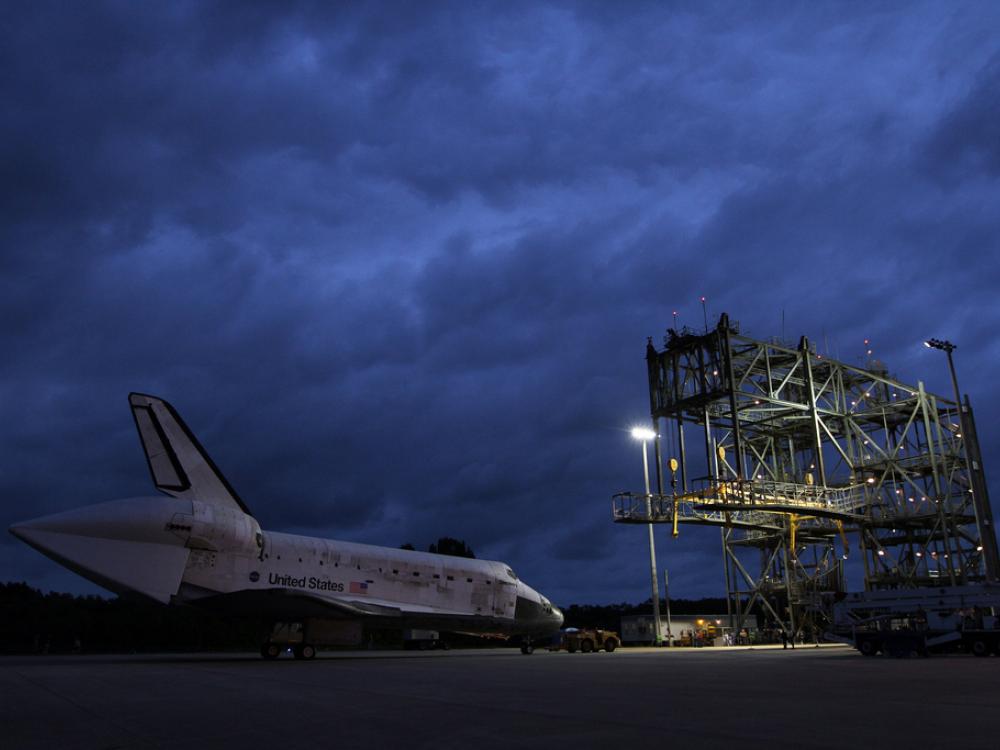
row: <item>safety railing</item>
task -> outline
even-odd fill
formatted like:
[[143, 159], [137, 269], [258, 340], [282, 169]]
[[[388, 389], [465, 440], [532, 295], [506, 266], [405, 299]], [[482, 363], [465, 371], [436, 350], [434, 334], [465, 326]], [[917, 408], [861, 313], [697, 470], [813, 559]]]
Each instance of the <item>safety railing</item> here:
[[768, 480], [733, 480], [710, 483], [700, 490], [679, 495], [653, 494], [622, 492], [612, 497], [613, 521], [625, 523], [672, 523], [676, 512], [678, 522], [692, 522], [772, 530], [783, 527], [781, 516], [793, 513], [809, 516], [811, 512], [834, 518], [841, 516], [848, 519], [868, 502], [863, 484], [833, 488]]

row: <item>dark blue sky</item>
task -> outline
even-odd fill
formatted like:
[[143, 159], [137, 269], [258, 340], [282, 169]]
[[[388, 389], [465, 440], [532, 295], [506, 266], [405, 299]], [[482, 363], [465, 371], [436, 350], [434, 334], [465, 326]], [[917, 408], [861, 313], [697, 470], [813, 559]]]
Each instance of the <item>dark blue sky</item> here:
[[[703, 293], [713, 320], [726, 310], [756, 337], [808, 335], [834, 356], [857, 362], [867, 336], [898, 378], [950, 394], [944, 357], [919, 345], [928, 335], [953, 339], [962, 383], [975, 403], [993, 497], [1000, 500], [1000, 410], [993, 392], [1000, 312], [1000, 6], [995, 3], [360, 3], [248, 4], [8, 3], [0, 27], [2, 191], [0, 231], [0, 524], [152, 490], [125, 399], [130, 389], [159, 394], [176, 406], [265, 527], [388, 545], [426, 545], [445, 534], [465, 539], [481, 557], [503, 559], [558, 603], [639, 600], [649, 595], [645, 531], [610, 523], [610, 494], [641, 487], [641, 457], [625, 429], [648, 414], [644, 356], [647, 335], [658, 341], [676, 309], [682, 324], [701, 325]], [[717, 530], [689, 529], [675, 542], [659, 534], [660, 565], [671, 569], [672, 595], [720, 595], [723, 587]], [[5, 534], [0, 539], [0, 577], [73, 592], [96, 590]]]

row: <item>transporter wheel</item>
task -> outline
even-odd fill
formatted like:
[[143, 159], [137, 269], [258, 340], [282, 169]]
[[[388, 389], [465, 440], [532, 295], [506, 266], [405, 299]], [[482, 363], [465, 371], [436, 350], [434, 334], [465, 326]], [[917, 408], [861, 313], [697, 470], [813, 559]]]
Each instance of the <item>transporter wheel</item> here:
[[858, 649], [864, 656], [876, 656], [879, 650], [877, 642], [873, 640], [864, 640], [858, 645]]
[[584, 653], [589, 653], [594, 651], [594, 643], [590, 638], [584, 639], [581, 643], [581, 651]]
[[979, 657], [984, 657], [990, 655], [990, 644], [984, 639], [978, 638], [973, 640], [970, 649], [972, 654]]
[[608, 638], [604, 644], [604, 648], [606, 652], [611, 653], [617, 648], [618, 644], [617, 640], [614, 638]]
[[534, 646], [531, 644], [521, 644], [521, 653], [525, 655], [529, 655], [533, 654], [534, 650]]
[[293, 653], [295, 658], [303, 660], [311, 660], [315, 658], [316, 652], [315, 647], [310, 644], [300, 644], [294, 648]]
[[567, 644], [567, 649], [569, 653], [575, 653], [577, 650], [577, 644], [572, 641]]
[[260, 650], [261, 656], [265, 659], [272, 660], [278, 658], [281, 650], [278, 644], [269, 642], [263, 644]]

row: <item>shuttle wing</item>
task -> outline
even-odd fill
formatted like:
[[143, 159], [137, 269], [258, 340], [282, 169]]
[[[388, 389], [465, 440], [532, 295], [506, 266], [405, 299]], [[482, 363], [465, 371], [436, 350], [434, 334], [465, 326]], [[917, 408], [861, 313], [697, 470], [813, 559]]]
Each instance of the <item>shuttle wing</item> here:
[[163, 399], [145, 394], [130, 393], [129, 402], [155, 486], [160, 490], [175, 497], [193, 499], [206, 503], [234, 507], [252, 516], [250, 511], [216, 466], [174, 408]]
[[293, 620], [309, 617], [323, 617], [341, 619], [371, 619], [403, 621], [408, 618], [441, 618], [445, 619], [468, 616], [467, 612], [423, 605], [416, 605], [385, 600], [364, 600], [349, 598], [322, 596], [311, 592], [281, 588], [247, 589], [225, 593], [213, 592], [184, 584], [181, 591], [189, 601], [194, 601], [200, 606], [229, 614], [264, 615], [277, 620]]
[[365, 602], [351, 602], [324, 597], [307, 592], [280, 588], [256, 589], [246, 589], [229, 593], [197, 592], [191, 586], [185, 586], [184, 592], [201, 606], [232, 614], [266, 615], [273, 618], [298, 619], [305, 617], [378, 618], [399, 618], [403, 613], [399, 607]]

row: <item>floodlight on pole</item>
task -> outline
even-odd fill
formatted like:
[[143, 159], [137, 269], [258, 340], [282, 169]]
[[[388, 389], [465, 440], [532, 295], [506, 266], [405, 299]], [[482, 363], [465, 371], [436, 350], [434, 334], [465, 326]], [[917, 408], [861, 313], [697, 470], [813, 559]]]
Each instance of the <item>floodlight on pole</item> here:
[[641, 427], [634, 427], [631, 431], [631, 436], [635, 439], [645, 442], [655, 439], [657, 436], [655, 432], [650, 429]]
[[946, 340], [942, 340], [935, 338], [931, 338], [923, 342], [926, 347], [945, 351], [950, 354], [957, 346]]
[[[659, 595], [653, 524], [647, 523], [650, 556], [652, 601], [654, 622], [654, 643], [659, 646], [662, 640], [659, 604]], [[647, 518], [652, 518], [652, 508], [647, 449], [648, 442], [657, 438], [657, 433], [651, 429], [637, 426], [632, 428], [631, 434], [634, 439], [641, 441], [642, 448]]]
[[[956, 345], [946, 340], [942, 340], [935, 338], [930, 338], [923, 343], [926, 347], [943, 351], [946, 353], [951, 377], [956, 404], [959, 410], [960, 421], [964, 422], [961, 398], [955, 369], [952, 356], [952, 352], [957, 348]], [[964, 424], [962, 425], [963, 433], [966, 432]]]
[[[931, 337], [923, 342], [926, 347], [943, 351], [946, 353], [961, 430], [958, 436], [961, 440], [963, 455], [967, 468], [971, 493], [977, 483], [975, 473], [977, 468], [969, 452], [969, 437], [972, 433], [967, 422], [967, 402], [963, 403], [957, 379], [952, 353], [958, 347], [952, 342]], [[984, 544], [989, 544], [989, 553], [983, 556], [984, 571], [987, 581], [996, 581], [1000, 575], [1000, 561], [997, 553], [995, 533], [992, 526], [991, 514], [988, 507], [984, 508], [985, 492], [975, 492], [972, 505], [980, 541], [979, 552]]]

